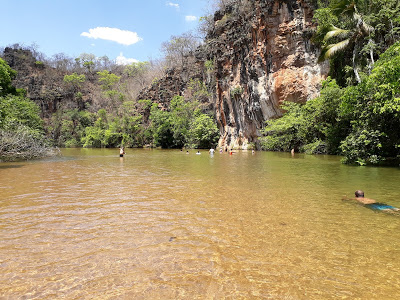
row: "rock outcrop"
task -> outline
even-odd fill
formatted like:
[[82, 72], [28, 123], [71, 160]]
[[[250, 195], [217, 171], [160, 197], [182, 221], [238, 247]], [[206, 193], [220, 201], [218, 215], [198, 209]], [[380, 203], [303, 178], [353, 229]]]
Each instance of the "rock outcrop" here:
[[63, 81], [63, 74], [59, 74], [44, 64], [39, 61], [37, 61], [30, 50], [17, 49], [6, 47], [4, 51], [4, 58], [11, 68], [17, 71], [18, 75], [13, 83], [16, 87], [25, 89], [28, 97], [39, 105], [41, 109], [41, 117], [48, 117], [57, 110], [58, 105], [62, 99], [65, 99], [68, 95], [60, 85]]
[[282, 115], [281, 105], [283, 101], [304, 102], [319, 95], [321, 80], [325, 78], [328, 72], [328, 64], [317, 64], [319, 49], [313, 46], [310, 40], [316, 26], [313, 22], [313, 9], [307, 0], [241, 0], [223, 10], [215, 13], [214, 20], [215, 24], [206, 39], [206, 43], [203, 47], [208, 59], [214, 62], [216, 87], [215, 106], [217, 119], [221, 133], [219, 146], [240, 149], [246, 149], [249, 143], [256, 143], [266, 120], [276, 118]]
[[78, 100], [74, 98], [75, 90], [64, 83], [64, 76], [71, 73], [71, 72], [50, 66], [47, 62], [38, 61], [31, 50], [27, 49], [6, 47], [3, 54], [3, 58], [11, 68], [17, 71], [17, 75], [12, 84], [17, 88], [24, 89], [28, 98], [35, 102], [41, 108], [41, 117], [44, 119], [50, 119], [52, 115], [62, 106], [68, 109], [72, 109], [77, 108], [81, 110], [93, 104], [93, 99], [98, 93], [96, 87], [96, 80], [94, 76], [86, 76], [87, 80], [83, 85], [82, 90], [83, 98]]

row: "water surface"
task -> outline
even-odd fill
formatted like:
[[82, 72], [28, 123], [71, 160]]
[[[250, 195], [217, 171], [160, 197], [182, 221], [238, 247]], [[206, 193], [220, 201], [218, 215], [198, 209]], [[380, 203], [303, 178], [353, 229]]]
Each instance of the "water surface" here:
[[264, 152], [237, 152], [232, 155], [215, 153], [212, 158], [206, 150], [200, 155], [171, 150], [128, 149], [124, 158], [118, 158], [118, 149], [64, 149], [61, 157], [30, 162], [0, 164], [0, 298], [19, 299], [223, 299], [398, 299], [400, 292], [400, 217], [370, 210], [355, 203], [341, 200], [344, 195], [352, 196], [355, 189], [364, 189], [367, 197], [400, 207], [400, 168], [351, 167], [339, 164], [340, 158], [333, 156], [311, 156]]

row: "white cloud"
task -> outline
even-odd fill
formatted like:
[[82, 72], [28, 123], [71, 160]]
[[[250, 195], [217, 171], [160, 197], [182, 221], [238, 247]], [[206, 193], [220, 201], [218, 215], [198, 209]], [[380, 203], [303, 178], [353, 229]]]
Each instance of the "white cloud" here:
[[170, 2], [167, 2], [166, 4], [167, 6], [176, 7], [174, 8], [179, 9], [179, 7], [180, 9], [179, 4]]
[[196, 16], [192, 16], [188, 15], [189, 16], [185, 16], [185, 20], [189, 22], [196, 21], [197, 19], [197, 17]]
[[136, 62], [140, 62], [137, 60], [132, 58], [128, 58], [124, 57], [122, 51], [119, 56], [116, 59], [116, 64], [119, 65], [128, 65]]
[[112, 41], [125, 45], [131, 45], [136, 43], [142, 40], [136, 32], [129, 31], [116, 28], [104, 27], [97, 27], [93, 29], [89, 29], [89, 32], [85, 32], [81, 33], [81, 37], [82, 36], [95, 39], [100, 39]]

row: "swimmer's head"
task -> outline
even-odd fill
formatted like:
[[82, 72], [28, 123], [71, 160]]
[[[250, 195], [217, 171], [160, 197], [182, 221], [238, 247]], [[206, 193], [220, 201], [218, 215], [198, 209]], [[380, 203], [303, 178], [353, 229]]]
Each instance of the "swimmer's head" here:
[[355, 196], [358, 198], [363, 198], [364, 196], [364, 192], [362, 190], [359, 190], [355, 191]]

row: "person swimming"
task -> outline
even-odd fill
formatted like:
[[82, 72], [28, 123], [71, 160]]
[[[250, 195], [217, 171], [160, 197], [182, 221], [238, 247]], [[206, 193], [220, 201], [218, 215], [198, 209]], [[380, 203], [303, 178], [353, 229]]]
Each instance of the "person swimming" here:
[[362, 190], [358, 190], [356, 191], [355, 192], [355, 200], [362, 204], [366, 207], [375, 210], [391, 212], [399, 212], [400, 210], [400, 209], [390, 205], [383, 203], [377, 202], [376, 200], [364, 197], [364, 193]]

